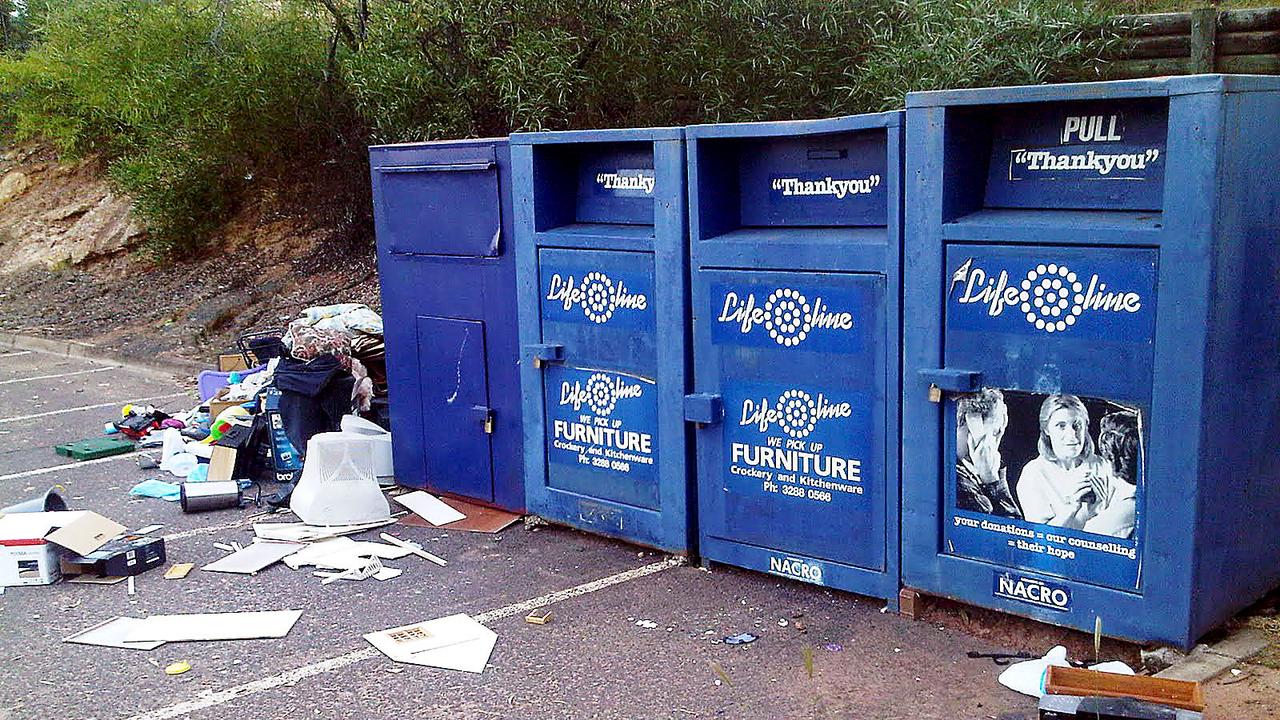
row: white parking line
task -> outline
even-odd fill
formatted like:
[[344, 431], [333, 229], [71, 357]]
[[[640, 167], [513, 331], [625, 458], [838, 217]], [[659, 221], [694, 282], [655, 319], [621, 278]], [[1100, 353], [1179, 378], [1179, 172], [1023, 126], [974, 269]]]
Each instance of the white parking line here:
[[17, 479], [36, 476], [64, 470], [110, 462], [135, 457], [144, 453], [141, 451], [88, 460], [79, 461], [43, 468], [8, 474], [0, 476], [0, 481]]
[[[375, 648], [365, 648], [233, 687], [192, 700], [179, 703], [131, 717], [127, 720], [163, 720], [186, 715], [282, 686], [290, 686], [304, 679], [335, 670], [381, 655]], [[644, 577], [682, 565], [686, 562], [685, 558], [672, 556], [667, 559], [570, 588], [473, 616], [478, 622], [487, 623], [551, 604], [598, 591], [619, 584]]]
[[120, 366], [105, 366], [85, 370], [63, 373], [12, 379], [0, 381], [0, 385], [6, 385], [15, 383], [28, 382], [40, 380], [54, 379], [120, 369]]
[[81, 406], [0, 419], [0, 424], [29, 420], [61, 414], [74, 412], [112, 407], [121, 407], [126, 404], [133, 403], [148, 402], [158, 400], [169, 399], [186, 396], [191, 393], [179, 392], [164, 395], [122, 400], [91, 405]]
[[4, 353], [0, 353], [0, 358], [5, 358], [22, 356], [27, 355], [33, 352], [25, 349], [24, 351], [17, 351]]

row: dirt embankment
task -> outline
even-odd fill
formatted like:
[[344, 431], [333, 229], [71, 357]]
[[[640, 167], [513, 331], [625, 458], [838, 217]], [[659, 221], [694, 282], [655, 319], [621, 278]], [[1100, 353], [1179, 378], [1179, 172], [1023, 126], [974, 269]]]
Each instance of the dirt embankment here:
[[282, 326], [305, 306], [335, 302], [364, 302], [379, 309], [376, 267], [372, 241], [341, 241], [333, 230], [320, 226], [299, 209], [286, 207], [268, 187], [244, 204], [213, 241], [187, 257], [158, 262], [144, 250], [145, 230], [131, 214], [130, 200], [113, 192], [98, 161], [61, 162], [52, 150], [35, 144], [0, 150], [0, 330], [87, 342], [138, 360], [176, 358], [208, 361], [218, 352], [233, 348], [236, 335], [246, 330]]

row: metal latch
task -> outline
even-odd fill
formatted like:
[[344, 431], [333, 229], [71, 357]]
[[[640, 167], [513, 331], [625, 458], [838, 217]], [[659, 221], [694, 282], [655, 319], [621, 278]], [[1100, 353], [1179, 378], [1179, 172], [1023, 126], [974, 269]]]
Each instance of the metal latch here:
[[942, 401], [944, 392], [970, 392], [978, 390], [982, 383], [982, 371], [963, 370], [947, 368], [923, 369], [918, 371], [918, 375], [925, 381], [929, 383], [928, 398], [930, 402], [938, 403]]
[[699, 427], [703, 427], [719, 423], [723, 418], [723, 403], [720, 395], [711, 393], [697, 393], [684, 396], [684, 420], [696, 423]]
[[539, 369], [552, 362], [557, 362], [563, 360], [563, 356], [564, 346], [560, 344], [552, 344], [534, 344], [526, 346], [526, 350], [532, 358], [533, 366]]
[[493, 434], [494, 430], [494, 416], [493, 411], [490, 407], [477, 405], [472, 408], [473, 412], [481, 419], [485, 434]]

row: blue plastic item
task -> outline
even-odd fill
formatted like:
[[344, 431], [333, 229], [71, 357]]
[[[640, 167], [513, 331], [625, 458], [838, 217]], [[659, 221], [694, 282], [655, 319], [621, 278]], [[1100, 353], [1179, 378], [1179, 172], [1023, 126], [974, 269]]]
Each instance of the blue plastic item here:
[[1119, 637], [1186, 646], [1280, 583], [1280, 549], [1273, 520], [1280, 512], [1276, 433], [1280, 430], [1280, 292], [1280, 197], [1271, 178], [1280, 159], [1280, 77], [1206, 75], [1103, 83], [908, 94], [907, 131], [903, 420], [903, 577], [909, 587], [1057, 624]]
[[129, 492], [130, 495], [154, 498], [177, 502], [180, 498], [181, 489], [179, 484], [156, 480], [145, 480], [135, 485]]
[[519, 382], [514, 243], [509, 147], [506, 139], [486, 139], [370, 147], [386, 350], [395, 475], [399, 483], [519, 512], [524, 508], [521, 406]]
[[268, 366], [264, 364], [248, 370], [224, 372], [212, 370], [205, 370], [200, 372], [197, 378], [198, 394], [201, 402], [208, 402], [221, 388], [230, 386], [232, 377], [238, 375], [241, 380], [264, 370]]
[[691, 550], [692, 495], [681, 406], [687, 387], [686, 251], [683, 132], [678, 128], [516, 134], [511, 136], [517, 235], [525, 429], [525, 477], [529, 510], [548, 520], [674, 552]]
[[696, 423], [699, 545], [702, 558], [898, 602], [898, 470], [899, 318], [902, 112], [892, 112], [821, 120], [696, 126], [687, 128], [694, 348], [696, 392], [685, 399], [686, 419]]

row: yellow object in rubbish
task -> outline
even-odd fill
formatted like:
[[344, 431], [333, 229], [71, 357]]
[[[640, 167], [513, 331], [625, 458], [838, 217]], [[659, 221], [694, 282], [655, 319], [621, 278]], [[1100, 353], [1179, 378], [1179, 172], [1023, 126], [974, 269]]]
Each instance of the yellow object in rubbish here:
[[551, 621], [552, 617], [552, 612], [549, 610], [536, 610], [526, 616], [525, 619], [526, 623], [540, 625], [544, 625]]
[[127, 404], [122, 407], [122, 417], [128, 417], [131, 413], [133, 409], [133, 404]]
[[192, 669], [191, 665], [185, 661], [177, 661], [163, 668], [166, 675], [178, 675], [186, 672]]

